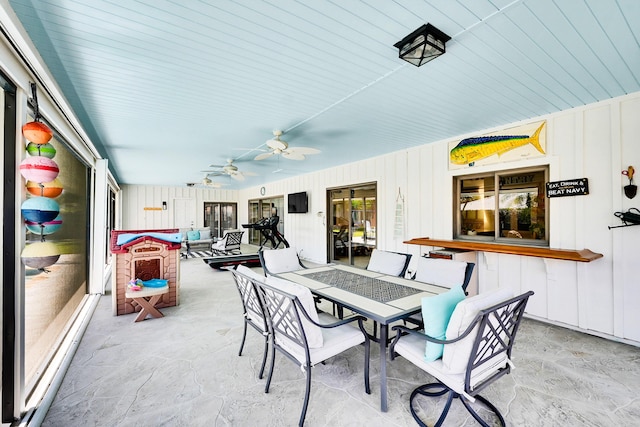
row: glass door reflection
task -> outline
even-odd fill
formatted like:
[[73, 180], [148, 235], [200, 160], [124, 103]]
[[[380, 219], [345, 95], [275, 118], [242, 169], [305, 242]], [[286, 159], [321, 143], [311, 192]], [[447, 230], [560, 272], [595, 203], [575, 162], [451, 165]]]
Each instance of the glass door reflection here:
[[371, 252], [377, 245], [377, 188], [375, 183], [328, 190], [328, 204], [330, 208], [330, 220], [328, 226], [328, 247], [329, 261], [364, 267], [368, 264]]
[[210, 227], [213, 238], [220, 238], [224, 236], [224, 231], [237, 228], [237, 203], [225, 203], [205, 202], [204, 207], [204, 227]]

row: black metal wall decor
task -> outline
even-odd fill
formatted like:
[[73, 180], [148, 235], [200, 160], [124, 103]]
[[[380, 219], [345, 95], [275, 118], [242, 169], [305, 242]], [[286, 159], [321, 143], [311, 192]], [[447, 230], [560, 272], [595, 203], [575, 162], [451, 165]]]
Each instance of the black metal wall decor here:
[[629, 184], [625, 186], [624, 187], [624, 192], [626, 197], [630, 199], [634, 198], [636, 196], [637, 192], [637, 186], [633, 184], [634, 169], [633, 166], [629, 166], [627, 170], [622, 170], [622, 174], [627, 176], [629, 180]]
[[624, 212], [615, 212], [614, 215], [622, 220], [623, 224], [616, 226], [608, 226], [609, 229], [638, 225], [640, 225], [640, 211], [636, 208], [631, 208]]

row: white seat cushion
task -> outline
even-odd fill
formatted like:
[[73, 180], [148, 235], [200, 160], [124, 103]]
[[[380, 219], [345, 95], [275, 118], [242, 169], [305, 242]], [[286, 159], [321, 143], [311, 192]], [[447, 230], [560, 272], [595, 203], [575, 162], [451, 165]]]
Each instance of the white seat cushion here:
[[400, 338], [394, 349], [396, 353], [400, 355], [421, 369], [432, 375], [438, 379], [445, 379], [447, 386], [451, 388], [456, 392], [460, 394], [464, 393], [464, 374], [452, 375], [445, 372], [443, 366], [442, 359], [438, 359], [434, 361], [427, 362], [424, 358], [425, 341], [418, 336], [409, 334]]
[[[266, 280], [266, 284], [293, 295], [297, 296], [302, 306], [307, 313], [310, 319], [316, 322], [319, 320], [312, 294], [309, 289], [293, 282], [275, 277], [269, 276]], [[323, 336], [322, 329], [307, 320], [301, 312], [300, 315], [303, 328], [310, 348], [318, 348], [323, 346]]]
[[[446, 331], [446, 339], [448, 340], [456, 338], [462, 334], [481, 310], [491, 307], [514, 296], [510, 289], [504, 288], [498, 288], [498, 289], [482, 293], [459, 302], [451, 316]], [[470, 333], [467, 337], [456, 343], [445, 345], [442, 360], [445, 369], [452, 373], [464, 373], [466, 368], [473, 343], [477, 334], [477, 327], [476, 330]]]
[[415, 280], [422, 282], [450, 288], [455, 286], [462, 285], [464, 281], [467, 264], [467, 262], [435, 258], [419, 257], [416, 266], [416, 273]]
[[302, 269], [301, 265], [300, 265], [298, 256], [295, 248], [289, 246], [289, 248], [274, 250], [264, 250], [263, 255], [267, 270], [273, 274], [288, 272]]
[[[365, 341], [364, 335], [358, 327], [354, 327], [355, 323], [352, 323], [333, 328], [319, 328], [323, 337], [323, 345], [318, 348], [310, 348], [310, 360], [312, 366], [317, 364], [344, 351]], [[304, 363], [306, 357], [304, 349], [290, 340], [277, 337], [278, 343], [297, 359], [300, 363]], [[337, 322], [339, 319], [326, 313], [320, 313], [319, 318], [319, 323], [326, 324]]]
[[267, 330], [263, 316], [256, 312], [250, 308], [247, 307], [247, 314], [246, 314], [250, 322], [255, 325], [259, 327], [263, 332]]
[[[425, 341], [418, 336], [414, 335], [407, 335], [400, 338], [394, 349], [396, 353], [400, 355], [418, 367], [431, 375], [459, 394], [463, 395], [469, 400], [474, 401], [475, 399], [464, 391], [464, 384], [465, 370], [460, 373], [452, 373], [444, 366], [443, 359], [428, 362], [424, 360], [424, 353]], [[470, 380], [471, 388], [496, 370], [506, 365], [506, 355], [493, 359], [491, 364], [481, 367], [484, 369], [474, 371]], [[455, 344], [446, 344], [445, 351], [447, 346]]]
[[391, 252], [374, 249], [371, 254], [367, 270], [394, 276], [400, 276], [405, 266], [407, 257], [405, 255]]
[[227, 238], [225, 234], [225, 237], [224, 237], [213, 244], [212, 248], [214, 249], [223, 250], [225, 249], [226, 241]]

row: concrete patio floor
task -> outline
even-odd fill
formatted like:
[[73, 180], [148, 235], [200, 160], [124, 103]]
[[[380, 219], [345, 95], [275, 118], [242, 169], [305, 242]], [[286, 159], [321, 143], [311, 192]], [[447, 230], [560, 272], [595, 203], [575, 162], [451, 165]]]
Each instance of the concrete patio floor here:
[[[238, 357], [243, 321], [239, 296], [230, 272], [211, 269], [200, 259], [181, 260], [180, 306], [161, 309], [166, 317], [134, 323], [135, 314], [113, 317], [110, 295], [103, 295], [42, 426], [297, 426], [305, 388], [305, 375], [289, 360], [278, 354], [270, 393], [264, 394], [265, 380], [258, 378], [264, 339], [253, 330], [249, 330], [243, 355]], [[640, 426], [640, 349], [525, 318], [516, 342], [513, 357], [516, 369], [482, 393], [501, 410], [510, 426]], [[371, 355], [371, 395], [365, 394], [363, 383], [363, 347], [358, 346], [313, 368], [311, 397], [305, 426], [411, 426], [415, 423], [409, 411], [408, 398], [414, 388], [432, 379], [401, 357], [388, 363], [389, 412], [380, 412], [378, 347], [373, 344]], [[477, 426], [459, 402], [454, 402], [445, 426]], [[433, 425], [438, 415], [431, 402], [420, 403], [420, 411], [429, 425]]]

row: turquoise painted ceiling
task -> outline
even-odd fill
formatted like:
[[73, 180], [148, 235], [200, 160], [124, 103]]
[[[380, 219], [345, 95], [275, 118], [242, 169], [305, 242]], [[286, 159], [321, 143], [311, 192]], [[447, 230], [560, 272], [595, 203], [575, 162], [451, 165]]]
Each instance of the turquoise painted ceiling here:
[[[246, 178], [243, 182], [224, 174], [210, 178], [230, 189], [264, 184], [279, 179], [595, 102], [640, 90], [640, 0], [302, 0], [174, 0], [8, 0], [85, 129], [121, 184], [183, 185], [203, 180], [204, 172], [231, 159]], [[427, 21], [452, 37], [443, 56], [419, 68], [399, 60], [394, 44]], [[299, 161], [273, 156], [261, 161], [253, 160], [277, 128], [285, 132], [281, 138], [292, 147], [314, 147], [322, 152]]]

